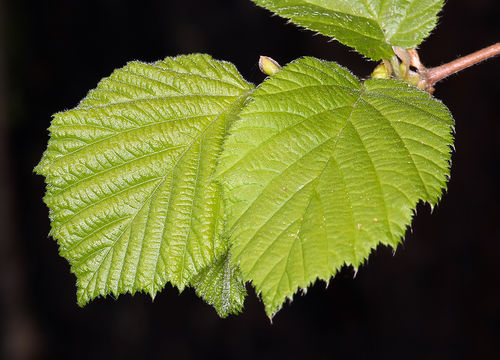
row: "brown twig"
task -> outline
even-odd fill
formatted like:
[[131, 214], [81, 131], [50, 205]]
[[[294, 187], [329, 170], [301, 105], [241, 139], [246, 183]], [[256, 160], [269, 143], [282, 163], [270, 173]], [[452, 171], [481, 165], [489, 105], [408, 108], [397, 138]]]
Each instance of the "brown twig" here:
[[392, 67], [389, 65], [387, 74], [383, 75], [373, 73], [372, 76], [379, 77], [388, 77], [391, 75], [410, 83], [432, 94], [434, 91], [434, 84], [443, 79], [457, 72], [483, 61], [500, 54], [500, 42], [440, 66], [432, 68], [427, 68], [421, 63], [416, 49], [405, 49], [395, 46], [392, 47], [396, 55], [390, 59]]
[[443, 79], [461, 70], [500, 54], [500, 42], [495, 44], [445, 64], [433, 68], [425, 69], [421, 74], [425, 80], [427, 91], [432, 92], [434, 84]]

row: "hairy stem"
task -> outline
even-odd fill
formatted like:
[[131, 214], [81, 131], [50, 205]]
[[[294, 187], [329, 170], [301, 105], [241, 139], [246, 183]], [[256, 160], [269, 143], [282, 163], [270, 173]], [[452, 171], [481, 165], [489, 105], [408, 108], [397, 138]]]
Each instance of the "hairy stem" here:
[[500, 42], [495, 44], [445, 64], [437, 67], [426, 69], [423, 74], [428, 87], [432, 88], [435, 83], [459, 71], [497, 55], [500, 54]]

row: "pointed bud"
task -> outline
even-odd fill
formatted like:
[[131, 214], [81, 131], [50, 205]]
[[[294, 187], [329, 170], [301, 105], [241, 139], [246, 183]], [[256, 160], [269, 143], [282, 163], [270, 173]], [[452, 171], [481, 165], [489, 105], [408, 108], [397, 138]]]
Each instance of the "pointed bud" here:
[[269, 57], [265, 56], [260, 56], [259, 61], [259, 68], [261, 72], [269, 76], [271, 76], [275, 74], [280, 68], [280, 66], [276, 61]]
[[371, 75], [372, 78], [386, 79], [390, 77], [392, 73], [392, 69], [390, 63], [386, 62], [388, 61], [383, 61], [374, 69]]
[[403, 79], [405, 79], [406, 78], [409, 71], [409, 65], [402, 62], [401, 62], [399, 66], [399, 72]]

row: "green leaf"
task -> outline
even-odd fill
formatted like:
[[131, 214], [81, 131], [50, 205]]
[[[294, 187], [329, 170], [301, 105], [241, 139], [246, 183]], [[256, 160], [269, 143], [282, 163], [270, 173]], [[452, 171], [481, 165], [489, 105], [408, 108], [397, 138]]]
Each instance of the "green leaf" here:
[[352, 47], [364, 55], [374, 60], [387, 59], [394, 55], [391, 46], [399, 46], [407, 49], [416, 47], [427, 37], [436, 24], [437, 14], [443, 6], [443, 0], [302, 0], [252, 0], [257, 4], [299, 25], [327, 36], [333, 37], [342, 43]]
[[421, 200], [433, 205], [437, 203], [446, 185], [453, 139], [453, 119], [445, 106], [427, 93], [400, 81], [388, 79], [370, 80], [361, 83], [347, 70], [336, 64], [311, 58], [303, 58], [282, 68], [252, 94], [253, 101], [245, 107], [226, 140], [217, 173], [223, 185], [227, 220], [226, 228], [231, 244], [234, 263], [239, 265], [246, 280], [252, 281], [263, 298], [267, 314], [271, 316], [300, 288], [305, 289], [318, 278], [327, 281], [345, 264], [358, 268], [377, 245], [382, 244], [396, 248], [410, 223], [417, 204]]
[[223, 211], [220, 188], [213, 180], [213, 172], [227, 130], [242, 107], [252, 88], [230, 63], [212, 60], [208, 55], [190, 55], [171, 58], [150, 64], [131, 62], [100, 82], [75, 109], [56, 114], [49, 129], [51, 133], [48, 147], [36, 171], [46, 176], [47, 192], [44, 200], [49, 207], [52, 227], [51, 234], [58, 241], [61, 255], [68, 259], [77, 278], [79, 304], [83, 305], [99, 295], [144, 291], [154, 296], [168, 281], [182, 290], [192, 278], [227, 251], [227, 242], [222, 241]]
[[220, 317], [224, 318], [231, 314], [236, 314], [240, 313], [243, 307], [246, 294], [245, 286], [241, 276], [241, 273], [238, 267], [231, 264], [229, 251], [211, 264], [201, 271], [191, 283], [196, 289], [196, 294], [215, 308]]

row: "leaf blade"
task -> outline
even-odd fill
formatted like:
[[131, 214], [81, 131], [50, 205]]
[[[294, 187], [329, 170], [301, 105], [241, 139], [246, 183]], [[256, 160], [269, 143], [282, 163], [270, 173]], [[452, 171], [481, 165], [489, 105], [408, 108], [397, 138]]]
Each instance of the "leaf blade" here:
[[384, 1], [380, 0], [370, 1], [357, 0], [353, 1], [335, 0], [326, 2], [319, 0], [252, 0], [257, 4], [297, 24], [306, 28], [334, 38], [344, 44], [352, 47], [364, 55], [374, 60], [387, 59], [394, 55], [391, 46], [399, 46], [407, 49], [416, 47], [425, 39], [436, 25], [437, 15], [443, 5], [443, 0], [398, 0]]
[[182, 290], [198, 272], [227, 251], [227, 243], [221, 240], [223, 217], [220, 187], [213, 180], [213, 171], [226, 131], [238, 113], [252, 88], [229, 63], [214, 60], [206, 55], [195, 54], [170, 58], [151, 64], [132, 62], [99, 83], [75, 109], [56, 114], [50, 128], [51, 136], [47, 150], [35, 171], [46, 176], [47, 192], [44, 199], [50, 209], [52, 235], [59, 243], [61, 255], [68, 259], [77, 278], [79, 304], [83, 305], [95, 297], [111, 293], [116, 296], [126, 292], [144, 291], [154, 296], [169, 281]]
[[227, 217], [227, 230], [232, 246], [233, 259], [261, 294], [269, 317], [276, 312], [286, 298], [291, 298], [298, 288], [306, 288], [318, 278], [327, 281], [344, 264], [357, 268], [378, 244], [396, 247], [410, 222], [417, 202], [421, 200], [434, 204], [438, 201], [448, 176], [453, 121], [447, 109], [427, 94], [401, 82], [393, 80], [370, 80], [361, 85], [356, 78], [338, 65], [310, 58], [303, 58], [283, 68], [253, 93], [251, 102], [243, 111], [225, 143], [218, 170], [223, 183]]

